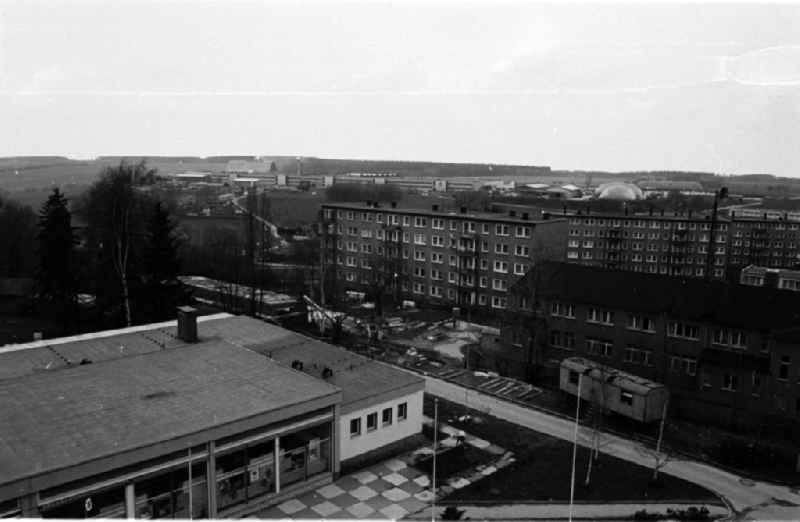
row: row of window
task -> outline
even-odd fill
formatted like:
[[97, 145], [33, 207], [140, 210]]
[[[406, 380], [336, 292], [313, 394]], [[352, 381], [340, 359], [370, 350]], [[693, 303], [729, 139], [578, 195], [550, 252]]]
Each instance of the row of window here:
[[[350, 420], [350, 425], [349, 429], [351, 438], [357, 437], [362, 434], [362, 418], [358, 417]], [[387, 427], [393, 425], [393, 416], [394, 408], [389, 407], [383, 409], [381, 413], [381, 427]], [[378, 429], [378, 411], [367, 414], [366, 419], [366, 431], [371, 432]], [[397, 422], [401, 422], [407, 420], [408, 410], [407, 402], [404, 402], [397, 405]]]
[[[695, 230], [710, 230], [710, 223], [705, 223], [690, 222], [671, 220], [663, 220], [625, 219], [627, 220], [615, 219], [586, 217], [582, 218], [576, 217], [572, 217], [569, 221], [570, 225], [606, 226], [613, 227], [638, 228], [662, 229]], [[716, 228], [721, 231], [727, 231], [728, 225], [724, 223], [719, 223]]]
[[[429, 218], [425, 216], [414, 216], [365, 212], [344, 211], [338, 210], [337, 218], [353, 221], [357, 219], [367, 222], [371, 222], [408, 227], [412, 226], [416, 228], [428, 228], [429, 221], [433, 230], [446, 230], [446, 220], [442, 218]], [[489, 234], [492, 228], [489, 223], [477, 223], [473, 221], [453, 220], [448, 220], [450, 231], [461, 231], [469, 233], [476, 233], [479, 227], [482, 234]], [[510, 236], [512, 228], [516, 237], [523, 238], [530, 238], [532, 227], [522, 225], [494, 224], [494, 234], [502, 236]]]

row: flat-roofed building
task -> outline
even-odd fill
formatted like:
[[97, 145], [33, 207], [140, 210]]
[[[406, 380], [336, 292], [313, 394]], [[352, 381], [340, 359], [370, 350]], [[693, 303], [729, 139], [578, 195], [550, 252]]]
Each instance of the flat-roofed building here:
[[537, 219], [526, 212], [473, 212], [463, 208], [458, 211], [444, 211], [434, 204], [430, 210], [398, 207], [395, 203], [385, 206], [371, 202], [367, 204], [331, 203], [322, 205], [322, 247], [327, 286], [335, 288], [337, 294], [352, 291], [364, 292], [373, 300], [377, 294], [438, 306], [460, 306], [478, 310], [500, 310], [506, 308], [508, 288], [525, 273], [537, 259], [563, 259], [567, 219], [547, 216]]
[[[181, 309], [180, 323], [168, 322], [0, 348], [0, 515], [67, 518], [99, 517], [176, 518], [238, 517], [331, 482], [344, 461], [403, 441], [421, 431], [421, 378], [373, 361], [344, 357], [350, 353], [252, 318], [220, 314], [193, 321], [193, 310]], [[363, 413], [364, 434], [358, 437], [348, 431], [352, 418]], [[366, 428], [374, 411], [380, 418], [374, 430]], [[326, 360], [322, 357], [326, 349], [339, 356]], [[308, 361], [302, 371], [294, 360]], [[316, 368], [324, 360], [325, 368]]]

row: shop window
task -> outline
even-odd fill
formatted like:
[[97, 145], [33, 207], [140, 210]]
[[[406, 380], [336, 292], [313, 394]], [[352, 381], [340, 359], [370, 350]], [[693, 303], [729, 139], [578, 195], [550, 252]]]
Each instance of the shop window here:
[[117, 486], [106, 490], [90, 493], [77, 498], [71, 499], [65, 502], [48, 506], [42, 508], [40, 513], [42, 518], [57, 518], [62, 519], [85, 518], [126, 518], [124, 492], [124, 486]]

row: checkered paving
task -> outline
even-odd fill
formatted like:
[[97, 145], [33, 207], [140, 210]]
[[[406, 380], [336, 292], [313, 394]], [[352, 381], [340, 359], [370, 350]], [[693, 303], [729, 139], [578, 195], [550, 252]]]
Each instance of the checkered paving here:
[[[416, 451], [340, 478], [335, 482], [287, 501], [256, 514], [260, 519], [388, 519], [397, 520], [424, 509], [433, 499], [430, 477], [410, 465], [418, 454], [431, 453], [430, 448], [421, 448]], [[497, 460], [491, 465], [481, 466], [456, 476], [443, 478], [437, 489], [437, 497], [442, 497], [496, 472], [514, 461], [513, 454], [489, 442], [466, 434], [467, 443], [497, 456]], [[441, 423], [442, 431], [450, 435], [440, 443], [454, 443], [460, 431]]]

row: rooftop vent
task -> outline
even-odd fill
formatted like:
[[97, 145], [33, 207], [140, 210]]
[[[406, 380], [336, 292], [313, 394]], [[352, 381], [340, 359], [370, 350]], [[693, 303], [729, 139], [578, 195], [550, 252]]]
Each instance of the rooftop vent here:
[[183, 341], [189, 343], [193, 343], [198, 340], [197, 329], [197, 311], [194, 307], [188, 306], [179, 306], [177, 316], [178, 338]]
[[301, 371], [303, 370], [303, 362], [299, 360], [293, 360], [291, 364], [291, 367], [296, 370]]
[[325, 367], [322, 371], [322, 377], [323, 379], [327, 379], [333, 376], [333, 371], [330, 367]]

